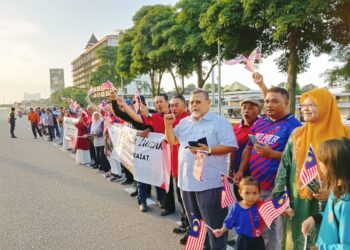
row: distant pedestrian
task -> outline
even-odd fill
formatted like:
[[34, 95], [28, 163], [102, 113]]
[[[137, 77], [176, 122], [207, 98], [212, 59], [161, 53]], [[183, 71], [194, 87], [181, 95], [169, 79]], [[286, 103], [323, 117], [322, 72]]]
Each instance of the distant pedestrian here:
[[42, 134], [38, 126], [38, 125], [40, 122], [40, 118], [37, 112], [35, 112], [33, 108], [30, 108], [30, 111], [28, 115], [28, 120], [30, 121], [33, 135], [34, 135], [34, 138], [37, 139], [37, 131], [39, 135], [41, 138], [42, 136]]
[[16, 116], [15, 109], [16, 108], [12, 107], [10, 113], [9, 111], [8, 123], [10, 123], [10, 129], [11, 137], [13, 138], [17, 138], [14, 134], [15, 126]]

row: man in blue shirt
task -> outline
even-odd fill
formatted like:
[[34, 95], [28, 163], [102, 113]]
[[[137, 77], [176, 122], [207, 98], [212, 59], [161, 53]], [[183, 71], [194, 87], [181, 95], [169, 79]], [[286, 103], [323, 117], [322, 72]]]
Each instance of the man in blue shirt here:
[[[209, 112], [210, 102], [208, 92], [201, 89], [197, 89], [192, 92], [190, 99], [190, 107], [191, 115], [181, 120], [179, 124], [173, 129], [172, 125], [175, 121], [175, 116], [171, 114], [164, 115], [165, 125], [165, 135], [169, 143], [175, 145], [180, 143], [179, 154], [179, 162], [178, 185], [180, 187], [186, 212], [189, 219], [194, 215], [204, 220], [207, 225], [213, 228], [217, 228], [221, 226], [227, 214], [227, 208], [221, 208], [221, 193], [222, 189], [221, 178], [221, 173], [227, 173], [227, 154], [233, 151], [233, 149], [238, 147], [232, 128], [228, 121], [224, 118]], [[211, 230], [208, 230], [204, 249], [226, 249], [227, 233], [217, 239], [213, 234]], [[208, 151], [208, 156], [204, 159], [202, 171], [202, 181], [195, 180], [193, 173], [197, 150]], [[198, 147], [189, 146], [189, 141], [196, 141], [206, 137], [207, 145], [198, 143]]]
[[[234, 178], [236, 183], [240, 181], [246, 168], [249, 167], [250, 174], [259, 182], [261, 191], [260, 196], [263, 200], [271, 198], [271, 192], [274, 186], [274, 183], [282, 153], [290, 135], [295, 128], [301, 125], [299, 121], [289, 112], [289, 106], [290, 104], [288, 91], [279, 87], [274, 87], [269, 89], [265, 98], [265, 106], [266, 112], [265, 117], [258, 120], [252, 125], [250, 133], [255, 136], [257, 142], [255, 143], [249, 140], [247, 145], [243, 152], [240, 167]], [[283, 229], [281, 218], [277, 218], [271, 226], [270, 230], [265, 229], [264, 238], [267, 250], [280, 249], [280, 242]]]

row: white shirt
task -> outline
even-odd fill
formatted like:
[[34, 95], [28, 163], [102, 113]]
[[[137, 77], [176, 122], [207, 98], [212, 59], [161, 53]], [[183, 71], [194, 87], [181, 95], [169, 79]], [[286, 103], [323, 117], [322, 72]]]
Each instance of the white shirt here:
[[181, 120], [179, 124], [174, 129], [175, 136], [176, 136], [180, 143], [179, 153], [178, 157], [179, 165], [178, 186], [185, 191], [202, 191], [215, 188], [222, 186], [221, 181], [221, 172], [226, 173], [227, 171], [227, 154], [223, 155], [212, 155], [207, 157], [204, 161], [202, 176], [203, 181], [197, 181], [193, 176], [193, 167], [196, 156], [189, 151], [189, 149], [184, 149], [188, 145], [188, 141], [196, 141], [201, 138], [206, 137], [209, 147], [220, 145], [238, 148], [238, 145], [231, 124], [226, 119], [208, 111], [199, 121], [194, 120], [192, 116], [189, 116]]

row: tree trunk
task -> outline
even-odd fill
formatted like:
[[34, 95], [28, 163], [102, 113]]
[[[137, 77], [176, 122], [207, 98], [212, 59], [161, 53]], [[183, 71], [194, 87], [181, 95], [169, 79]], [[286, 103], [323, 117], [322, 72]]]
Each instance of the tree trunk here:
[[183, 74], [181, 77], [181, 81], [182, 89], [181, 94], [184, 94], [185, 90], [185, 77]]
[[172, 77], [174, 83], [175, 89], [177, 94], [179, 95], [180, 93], [179, 89], [177, 85], [176, 77], [173, 72], [171, 68], [168, 68], [168, 70]]
[[158, 80], [157, 89], [156, 95], [160, 94], [160, 89], [163, 73], [163, 71], [159, 70], [158, 76]]
[[203, 76], [202, 59], [203, 58], [199, 57], [196, 60], [196, 71], [198, 79], [197, 80], [197, 87], [199, 88], [203, 88], [204, 84]]
[[152, 70], [150, 70], [148, 74], [149, 74], [150, 79], [151, 83], [151, 87], [152, 97], [154, 98], [156, 96], [156, 92], [157, 88], [156, 87], [155, 76], [155, 72]]
[[298, 61], [297, 48], [297, 37], [296, 33], [292, 32], [289, 41], [289, 47], [290, 53], [288, 59], [288, 67], [287, 71], [288, 75], [288, 87], [287, 87], [290, 97], [290, 112], [295, 115], [295, 95], [296, 91], [297, 75], [297, 65]]

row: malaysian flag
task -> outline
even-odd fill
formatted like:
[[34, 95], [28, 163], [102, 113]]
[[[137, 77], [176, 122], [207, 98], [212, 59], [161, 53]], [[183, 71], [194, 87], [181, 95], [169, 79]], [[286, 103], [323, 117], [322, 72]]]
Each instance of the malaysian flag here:
[[185, 250], [202, 250], [203, 248], [207, 230], [205, 224], [204, 220], [199, 220], [194, 214], [192, 217], [191, 228], [189, 234], [189, 236], [186, 243]]
[[108, 80], [106, 82], [102, 83], [101, 87], [103, 91], [104, 90], [115, 89], [114, 85], [113, 84], [113, 83]]
[[309, 184], [318, 174], [318, 170], [316, 158], [311, 145], [310, 145], [306, 158], [301, 170], [300, 177], [302, 185], [302, 189], [303, 188]]
[[235, 65], [246, 61], [247, 59], [245, 56], [241, 55], [235, 58], [225, 62], [225, 64], [230, 65]]
[[221, 174], [222, 187], [221, 200], [221, 208], [223, 208], [227, 207], [232, 204], [236, 201], [236, 199], [231, 188], [231, 186], [226, 175]]
[[260, 46], [256, 48], [251, 52], [251, 54], [249, 56], [246, 61], [246, 69], [252, 72], [253, 73], [255, 72], [254, 65], [255, 61], [260, 59], [261, 57], [261, 50]]
[[289, 206], [290, 200], [286, 190], [284, 191], [282, 195], [279, 197], [275, 199], [269, 200], [267, 200], [261, 203], [258, 208], [259, 213], [264, 220], [266, 225], [270, 228], [270, 226], [274, 220], [286, 210]]

